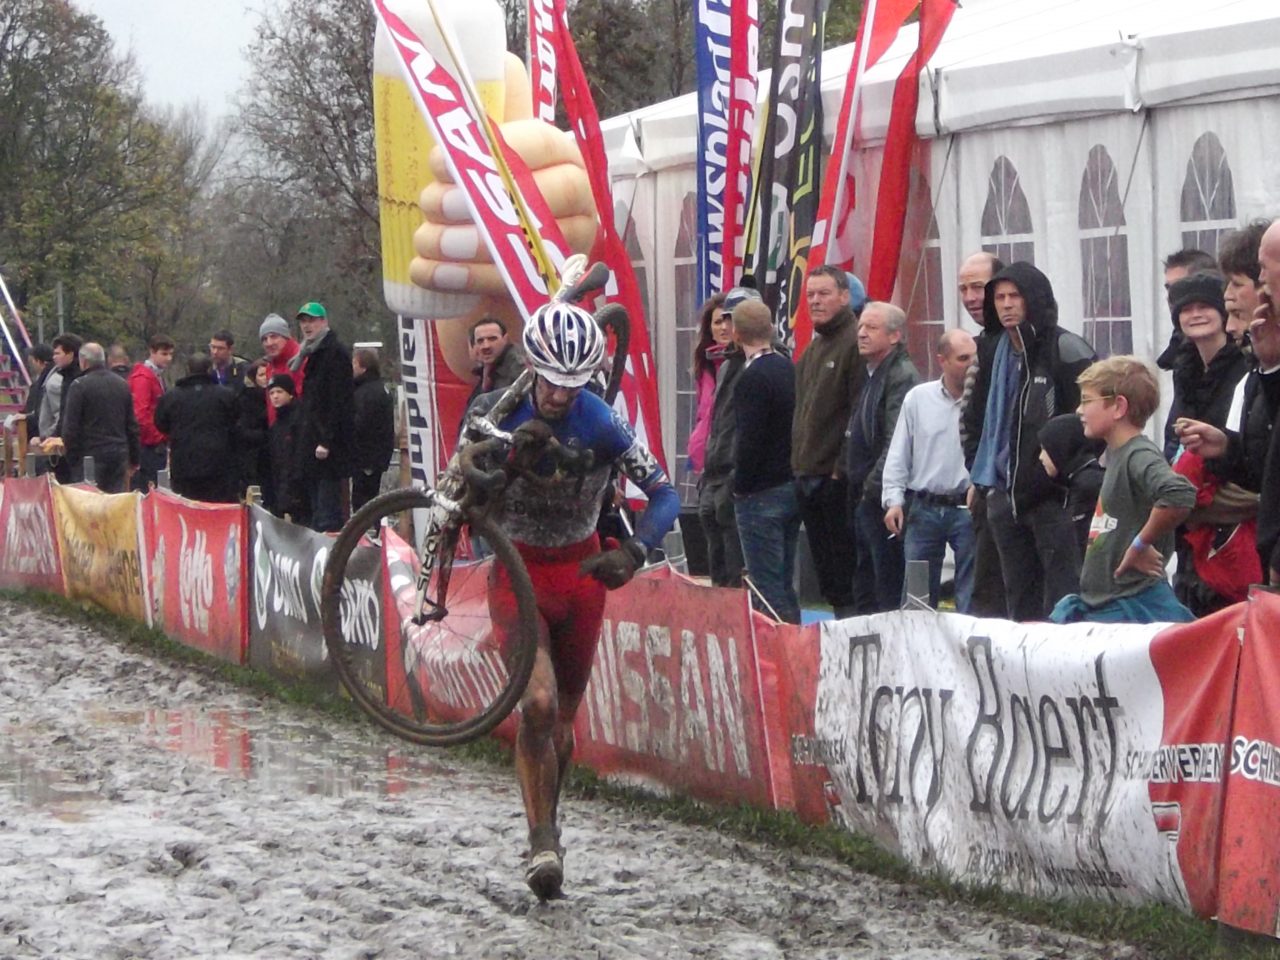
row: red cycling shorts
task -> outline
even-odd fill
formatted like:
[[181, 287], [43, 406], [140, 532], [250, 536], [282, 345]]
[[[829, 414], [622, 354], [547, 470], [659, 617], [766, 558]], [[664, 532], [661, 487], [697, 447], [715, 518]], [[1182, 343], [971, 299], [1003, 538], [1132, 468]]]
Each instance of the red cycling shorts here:
[[[581, 542], [561, 547], [538, 547], [515, 543], [530, 575], [539, 615], [539, 635], [547, 643], [555, 675], [561, 714], [576, 710], [588, 682], [602, 623], [607, 590], [598, 580], [579, 574], [579, 566], [584, 559], [601, 551], [598, 536], [593, 534]], [[505, 641], [515, 627], [518, 617], [516, 601], [506, 569], [502, 564], [494, 563], [490, 574], [488, 596], [490, 614], [496, 633]]]

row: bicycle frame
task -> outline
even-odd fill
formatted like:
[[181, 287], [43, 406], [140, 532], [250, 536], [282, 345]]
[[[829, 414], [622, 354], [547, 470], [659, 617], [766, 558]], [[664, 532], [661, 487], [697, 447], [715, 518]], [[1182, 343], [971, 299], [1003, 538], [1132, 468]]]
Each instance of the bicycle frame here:
[[[455, 548], [465, 519], [469, 498], [462, 462], [468, 447], [482, 439], [496, 439], [508, 444], [512, 443], [512, 435], [497, 426], [523, 399], [532, 389], [535, 376], [531, 370], [525, 370], [485, 415], [468, 417], [451, 459], [438, 479], [431, 508], [428, 512], [422, 541], [421, 562], [416, 581], [417, 601], [413, 621], [416, 625], [443, 620], [448, 613], [445, 603], [452, 569]], [[433, 573], [437, 577], [434, 597], [430, 589]]]

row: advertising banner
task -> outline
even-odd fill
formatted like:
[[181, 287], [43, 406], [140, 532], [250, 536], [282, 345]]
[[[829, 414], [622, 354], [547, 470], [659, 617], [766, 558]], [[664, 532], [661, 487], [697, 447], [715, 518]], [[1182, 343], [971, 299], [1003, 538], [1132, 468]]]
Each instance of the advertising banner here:
[[6, 478], [3, 483], [4, 496], [0, 506], [0, 529], [3, 533], [3, 548], [0, 552], [0, 587], [35, 589], [58, 593], [65, 592], [54, 521], [53, 503], [49, 476], [36, 478]]
[[752, 211], [748, 215], [747, 259], [754, 262], [755, 281], [775, 316], [779, 337], [790, 343], [793, 318], [807, 269], [810, 242], [817, 219], [817, 202], [821, 179], [823, 112], [819, 83], [824, 31], [825, 5], [815, 0], [792, 0], [779, 11], [776, 54], [767, 101], [768, 107]]
[[1231, 737], [1221, 841], [1218, 918], [1223, 924], [1272, 937], [1280, 937], [1280, 838], [1275, 825], [1280, 822], [1280, 595], [1255, 586], [1246, 604], [1241, 660]]
[[196, 503], [158, 490], [148, 496], [154, 515], [154, 531], [150, 536], [151, 581], [157, 621], [169, 636], [228, 662], [243, 664], [247, 640], [247, 599], [244, 507], [237, 505]]
[[[277, 518], [255, 505], [249, 508], [252, 589], [249, 616], [248, 664], [283, 678], [337, 684], [336, 675], [330, 670], [320, 614], [320, 599], [323, 574], [332, 542], [331, 538]], [[378, 683], [383, 683], [382, 563], [380, 549], [371, 546], [357, 548], [348, 564], [341, 606], [345, 634], [366, 653], [357, 660], [357, 668]]]
[[52, 489], [66, 597], [90, 601], [121, 616], [152, 625], [148, 578], [144, 575], [145, 544], [141, 518], [141, 495], [134, 493], [107, 495], [91, 489], [53, 485]]
[[577, 758], [603, 774], [684, 792], [709, 801], [772, 807], [766, 726], [745, 593], [701, 586], [665, 569], [639, 577], [620, 590], [610, 592], [592, 674], [576, 724]]
[[[488, 607], [487, 584], [492, 562], [455, 563], [450, 582], [447, 617], [443, 621], [413, 625], [418, 563], [415, 553], [404, 540], [388, 529], [384, 534], [387, 570], [385, 607], [392, 612], [386, 625], [386, 676], [388, 703], [404, 714], [424, 721], [428, 717], [455, 720], [473, 716], [493, 702], [507, 681], [508, 673], [493, 629]], [[496, 735], [511, 743], [515, 733], [514, 718], [509, 718], [496, 730]]]
[[1224, 622], [1173, 627], [1084, 624], [1061, 627], [908, 611], [825, 623], [821, 627], [813, 729], [794, 731], [793, 754], [824, 765], [830, 777], [826, 798], [837, 822], [875, 839], [919, 867], [937, 869], [965, 883], [993, 885], [1043, 898], [1080, 898], [1129, 903], [1160, 901], [1204, 915], [1213, 909], [1213, 842], [1216, 837], [1238, 642]]

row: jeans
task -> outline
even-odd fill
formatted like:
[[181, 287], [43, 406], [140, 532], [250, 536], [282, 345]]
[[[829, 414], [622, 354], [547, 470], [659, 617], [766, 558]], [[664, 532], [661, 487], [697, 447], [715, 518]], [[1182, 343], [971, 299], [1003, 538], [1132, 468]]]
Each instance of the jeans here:
[[978, 617], [1006, 619], [1009, 614], [999, 552], [987, 514], [988, 508], [985, 490], [977, 490], [974, 495], [971, 516], [975, 536], [972, 597], [969, 610], [963, 611]]
[[134, 474], [130, 485], [130, 489], [143, 493], [147, 492], [158, 483], [158, 472], [168, 466], [168, 451], [166, 442], [151, 446], [141, 445], [139, 468]]
[[904, 552], [906, 561], [923, 560], [929, 562], [929, 604], [936, 609], [939, 603], [942, 568], [946, 546], [950, 544], [955, 558], [955, 584], [956, 606], [959, 613], [969, 613], [972, 601], [976, 542], [974, 527], [968, 510], [958, 507], [924, 503], [917, 501], [910, 505], [905, 526]]
[[[783, 622], [800, 623], [799, 601], [794, 586], [794, 567], [800, 520], [795, 490], [791, 481], [762, 491], [734, 498], [737, 525], [748, 574], [758, 590]], [[753, 605], [759, 599], [753, 596]]]
[[[878, 503], [863, 499], [859, 501], [855, 509], [858, 537], [858, 575], [874, 587], [874, 613], [901, 609], [904, 585], [905, 559], [902, 540], [890, 534], [883, 521], [884, 511]], [[870, 567], [869, 571], [862, 570], [864, 564]]]
[[848, 485], [847, 480], [826, 477], [807, 476], [797, 478], [795, 483], [800, 516], [805, 528], [821, 593], [839, 617], [851, 615], [854, 611], [853, 581], [856, 562], [853, 533], [848, 520], [846, 500]]
[[999, 550], [1009, 608], [1009, 618], [1020, 622], [1045, 620], [1056, 604], [1065, 596], [1078, 592], [1082, 561], [1075, 529], [1069, 512], [1061, 503], [1044, 501], [1014, 517], [1010, 495], [1004, 490], [992, 489], [987, 498], [988, 519]]
[[341, 487], [342, 480], [336, 477], [322, 476], [313, 476], [308, 479], [308, 487], [310, 503], [310, 528], [318, 532], [336, 532], [342, 529], [344, 520]]
[[738, 588], [742, 585], [741, 574], [745, 564], [735, 516], [735, 507], [730, 477], [704, 481], [699, 491], [698, 514], [706, 539], [709, 573], [714, 586]]
[[125, 492], [127, 488], [127, 454], [106, 455], [100, 453], [94, 454], [95, 484], [101, 492], [113, 494]]

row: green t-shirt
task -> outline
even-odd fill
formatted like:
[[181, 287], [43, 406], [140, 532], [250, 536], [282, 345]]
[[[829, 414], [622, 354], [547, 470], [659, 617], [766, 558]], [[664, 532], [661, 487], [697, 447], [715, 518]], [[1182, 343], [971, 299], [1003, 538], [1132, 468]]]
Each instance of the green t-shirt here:
[[[1080, 577], [1080, 595], [1084, 602], [1093, 606], [1141, 592], [1159, 579], [1130, 569], [1117, 580], [1113, 574], [1131, 543], [1146, 523], [1153, 507], [1192, 508], [1195, 504], [1196, 488], [1166, 463], [1159, 448], [1146, 435], [1138, 435], [1117, 449], [1107, 449], [1104, 478], [1089, 535], [1089, 542]], [[1167, 562], [1174, 551], [1174, 536], [1170, 532], [1154, 544]]]

